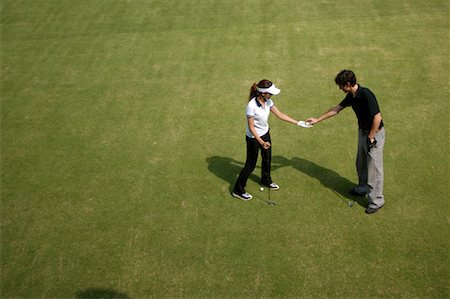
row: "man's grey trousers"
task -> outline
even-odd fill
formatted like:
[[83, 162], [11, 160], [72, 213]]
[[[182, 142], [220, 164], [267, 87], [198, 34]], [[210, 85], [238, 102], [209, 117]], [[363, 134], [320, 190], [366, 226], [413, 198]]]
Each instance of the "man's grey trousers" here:
[[384, 176], [383, 157], [383, 153], [385, 138], [385, 131], [382, 127], [375, 135], [376, 145], [369, 150], [368, 139], [368, 132], [363, 130], [359, 129], [358, 140], [358, 148], [357, 152], [356, 165], [359, 182], [357, 189], [358, 192], [367, 193], [369, 202], [369, 207], [374, 208], [378, 208], [384, 206], [384, 197], [383, 192]]

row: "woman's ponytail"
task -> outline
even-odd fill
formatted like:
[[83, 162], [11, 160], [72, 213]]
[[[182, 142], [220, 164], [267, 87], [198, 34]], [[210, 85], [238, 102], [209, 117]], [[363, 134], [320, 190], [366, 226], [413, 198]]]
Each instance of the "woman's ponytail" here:
[[256, 82], [255, 84], [254, 82], [250, 89], [249, 100], [250, 102], [250, 100], [258, 95], [257, 86]]

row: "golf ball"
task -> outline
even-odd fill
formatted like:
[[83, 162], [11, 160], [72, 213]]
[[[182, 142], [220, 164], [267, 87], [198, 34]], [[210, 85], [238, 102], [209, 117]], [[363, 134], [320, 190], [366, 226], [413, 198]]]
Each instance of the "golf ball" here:
[[264, 191], [264, 187], [260, 187], [260, 191]]
[[351, 203], [350, 201], [348, 204], [349, 207], [352, 207], [353, 205], [352, 201]]

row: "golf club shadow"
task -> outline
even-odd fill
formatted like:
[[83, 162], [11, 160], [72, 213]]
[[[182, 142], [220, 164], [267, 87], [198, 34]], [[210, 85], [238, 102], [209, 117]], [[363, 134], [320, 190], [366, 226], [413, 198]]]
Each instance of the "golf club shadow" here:
[[89, 288], [80, 291], [75, 294], [77, 299], [86, 299], [84, 298], [94, 299], [98, 298], [107, 299], [111, 298], [112, 299], [130, 299], [130, 298], [127, 294], [110, 289]]
[[[229, 189], [230, 193], [231, 193], [238, 175], [244, 166], [244, 162], [240, 162], [236, 160], [227, 157], [213, 156], [207, 158], [206, 161], [208, 164], [208, 170], [214, 174], [221, 179], [228, 183], [229, 183]], [[260, 178], [252, 173], [249, 179], [258, 183], [260, 182]]]
[[348, 191], [356, 185], [340, 175], [334, 171], [318, 165], [315, 163], [301, 158], [295, 157], [291, 159], [288, 159], [282, 156], [274, 156], [272, 159], [273, 165], [273, 169], [282, 167], [291, 166], [301, 172], [313, 178], [318, 180], [323, 186], [330, 189], [345, 199], [353, 200], [361, 206], [365, 207], [367, 204], [365, 198], [363, 197], [354, 196], [350, 195]]

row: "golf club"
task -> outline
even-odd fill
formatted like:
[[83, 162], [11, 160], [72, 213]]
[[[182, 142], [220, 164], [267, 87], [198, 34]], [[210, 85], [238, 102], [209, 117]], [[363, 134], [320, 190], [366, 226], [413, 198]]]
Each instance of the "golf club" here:
[[[271, 194], [270, 189], [272, 188], [268, 187], [267, 186], [268, 192], [268, 201], [266, 201], [267, 204], [275, 206], [276, 205], [278, 204], [276, 202], [271, 200]], [[264, 191], [264, 186], [261, 186], [260, 189], [260, 191]]]
[[269, 198], [268, 203], [272, 205], [277, 205], [277, 203], [271, 200], [271, 189], [272, 188], [268, 187], [268, 196]]

